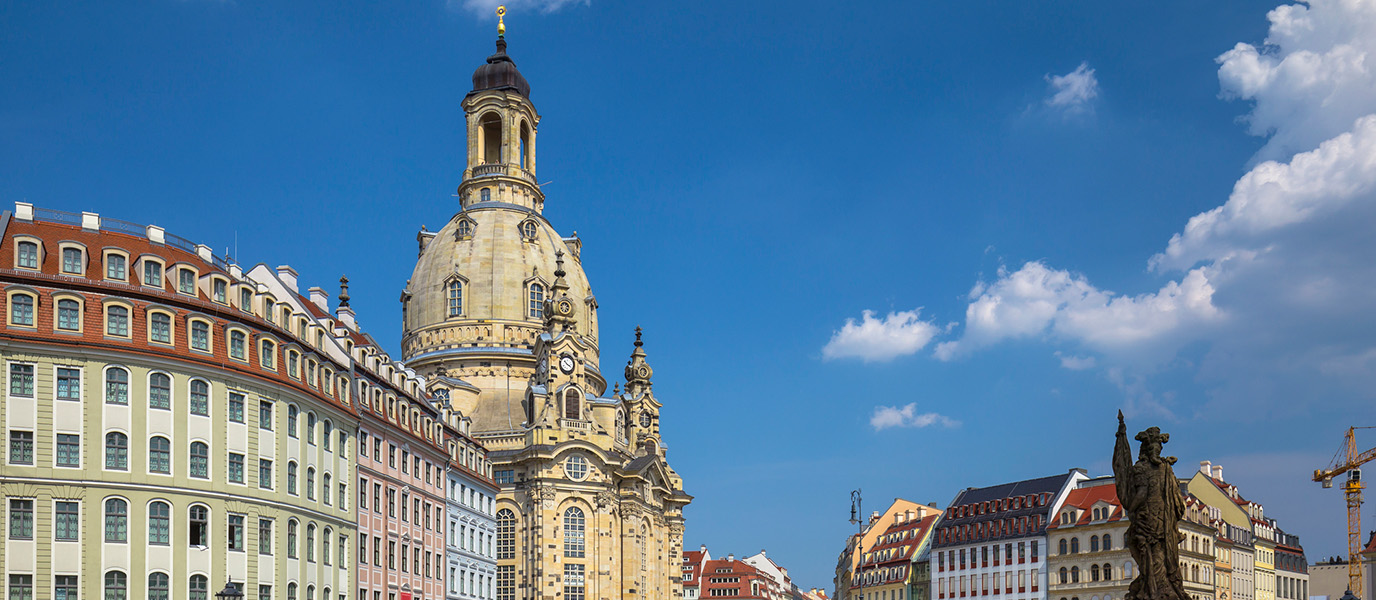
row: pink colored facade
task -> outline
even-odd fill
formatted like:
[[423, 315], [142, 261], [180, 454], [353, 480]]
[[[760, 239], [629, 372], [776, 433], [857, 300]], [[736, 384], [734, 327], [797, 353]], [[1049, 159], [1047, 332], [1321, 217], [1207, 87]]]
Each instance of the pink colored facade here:
[[450, 457], [443, 447], [445, 427], [432, 407], [391, 396], [382, 386], [364, 392], [369, 401], [359, 403], [358, 496], [357, 500], [358, 518], [358, 600], [419, 600], [444, 599], [445, 592], [446, 467]]

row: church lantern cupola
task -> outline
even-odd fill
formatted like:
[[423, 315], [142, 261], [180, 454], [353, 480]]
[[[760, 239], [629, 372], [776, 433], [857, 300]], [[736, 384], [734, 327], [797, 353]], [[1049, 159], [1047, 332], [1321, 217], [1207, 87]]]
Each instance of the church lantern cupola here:
[[498, 201], [542, 211], [544, 198], [535, 179], [535, 140], [539, 117], [530, 101], [530, 86], [508, 54], [504, 23], [499, 24], [499, 36], [496, 42], [496, 52], [474, 71], [472, 78], [473, 89], [465, 96], [462, 105], [466, 115], [468, 139], [467, 159], [463, 183], [459, 186], [458, 194], [464, 207], [483, 202]]

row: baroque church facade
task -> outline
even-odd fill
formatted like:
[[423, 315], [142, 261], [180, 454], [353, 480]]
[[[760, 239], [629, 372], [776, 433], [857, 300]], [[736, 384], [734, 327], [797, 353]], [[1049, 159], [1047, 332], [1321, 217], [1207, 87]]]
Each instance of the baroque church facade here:
[[462, 102], [467, 124], [467, 162], [457, 193], [459, 209], [439, 231], [420, 231], [418, 261], [403, 294], [403, 355], [407, 366], [426, 378], [451, 423], [462, 426], [487, 447], [499, 491], [496, 509], [497, 600], [668, 599], [682, 597], [680, 559], [684, 530], [683, 508], [691, 501], [677, 473], [669, 466], [659, 427], [660, 402], [656, 399], [639, 329], [623, 374], [602, 372], [597, 300], [581, 265], [582, 242], [575, 236], [562, 236], [543, 215], [545, 197], [536, 180], [536, 135], [540, 117], [530, 99], [530, 87], [506, 52], [505, 36], [498, 34], [497, 51], [473, 73], [473, 87]]

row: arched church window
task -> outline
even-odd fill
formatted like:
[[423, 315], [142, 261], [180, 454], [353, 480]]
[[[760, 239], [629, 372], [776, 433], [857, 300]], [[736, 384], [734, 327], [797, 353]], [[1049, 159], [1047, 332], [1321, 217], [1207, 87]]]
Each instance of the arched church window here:
[[456, 317], [461, 316], [463, 305], [463, 284], [459, 281], [451, 281], [448, 285], [447, 304], [449, 317]]
[[615, 423], [615, 431], [617, 439], [624, 442], [626, 439], [625, 415], [624, 411], [618, 410]]
[[1070, 552], [1073, 554], [1080, 552], [1079, 541], [1077, 537], [1073, 537], [1070, 541]]
[[533, 158], [530, 140], [530, 129], [526, 122], [522, 121], [520, 127], [519, 141], [520, 147], [520, 165], [522, 169], [529, 169]]
[[570, 558], [583, 558], [585, 554], [585, 514], [579, 507], [571, 507], [565, 511], [563, 520], [564, 530], [564, 556]]
[[565, 394], [565, 406], [564, 415], [566, 419], [571, 419], [575, 420], [580, 418], [580, 405], [579, 394], [576, 389], [568, 389]]
[[532, 318], [543, 318], [543, 304], [545, 292], [544, 286], [539, 283], [532, 283], [529, 288], [529, 308], [528, 315]]
[[482, 188], [480, 191], [480, 202], [487, 202], [491, 201], [491, 188]]
[[509, 509], [501, 509], [496, 516], [496, 556], [498, 560], [515, 558], [514, 548], [515, 544], [515, 513]]
[[481, 118], [479, 131], [483, 156], [483, 163], [488, 164], [497, 164], [502, 162], [501, 152], [502, 140], [502, 125], [500, 116], [495, 113], [489, 113]]

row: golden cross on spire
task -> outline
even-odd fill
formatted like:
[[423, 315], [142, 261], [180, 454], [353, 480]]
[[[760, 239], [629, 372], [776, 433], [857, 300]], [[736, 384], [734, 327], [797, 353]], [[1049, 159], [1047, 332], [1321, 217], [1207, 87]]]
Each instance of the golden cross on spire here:
[[505, 29], [504, 20], [504, 16], [506, 12], [506, 9], [504, 5], [500, 5], [496, 10], [496, 14], [499, 18], [499, 22], [498, 31], [499, 37], [504, 37]]

